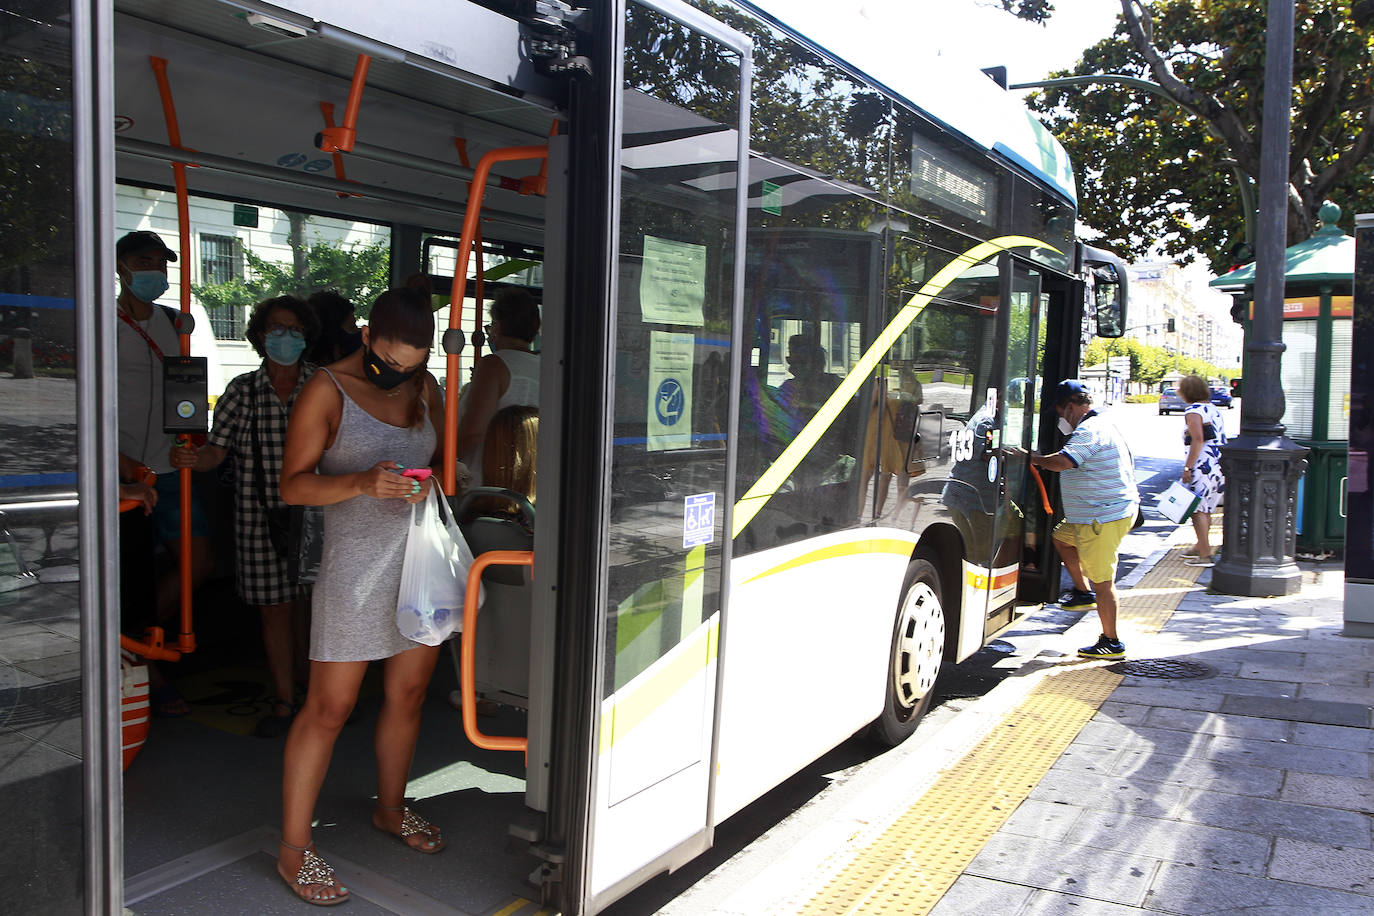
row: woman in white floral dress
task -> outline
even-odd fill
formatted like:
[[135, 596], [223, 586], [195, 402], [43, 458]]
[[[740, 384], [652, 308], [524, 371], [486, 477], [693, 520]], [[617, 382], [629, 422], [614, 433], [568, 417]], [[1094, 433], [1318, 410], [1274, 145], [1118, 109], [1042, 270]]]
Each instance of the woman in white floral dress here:
[[1178, 391], [1188, 406], [1184, 414], [1185, 422], [1184, 441], [1186, 453], [1181, 481], [1201, 499], [1192, 516], [1192, 522], [1197, 541], [1195, 548], [1184, 554], [1189, 565], [1212, 566], [1214, 549], [1210, 543], [1211, 516], [1221, 505], [1225, 488], [1225, 481], [1220, 464], [1221, 448], [1227, 440], [1222, 413], [1210, 401], [1211, 392], [1207, 382], [1197, 375], [1190, 375], [1180, 381]]

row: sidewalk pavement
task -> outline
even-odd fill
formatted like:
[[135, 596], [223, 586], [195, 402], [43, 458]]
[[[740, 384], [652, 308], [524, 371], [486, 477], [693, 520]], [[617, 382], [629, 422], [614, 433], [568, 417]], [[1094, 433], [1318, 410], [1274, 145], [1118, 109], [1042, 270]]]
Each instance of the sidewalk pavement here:
[[[1164, 659], [1195, 663], [1199, 678], [1125, 676], [1010, 815], [955, 868], [956, 879], [936, 887], [929, 906], [876, 895], [844, 912], [959, 914], [1095, 914], [1163, 913], [1374, 914], [1374, 784], [1371, 780], [1374, 641], [1343, 637], [1342, 569], [1336, 564], [1303, 563], [1302, 592], [1286, 598], [1240, 598], [1209, 593], [1210, 570], [1178, 589], [1177, 607], [1157, 632], [1133, 634], [1128, 621], [1121, 630], [1131, 660]], [[741, 856], [732, 877], [710, 876], [661, 912], [673, 914], [834, 912], [821, 890], [856, 872], [855, 864], [943, 776], [960, 767], [988, 733], [1030, 723], [1009, 718], [1047, 673], [1066, 670], [1077, 646], [1091, 644], [1099, 631], [1096, 613], [1088, 612], [1013, 676], [947, 723], [900, 762], [805, 830], [780, 828]], [[1160, 551], [1122, 583], [1145, 593], [1159, 578], [1137, 585], [1157, 564], [1183, 571], [1176, 547]], [[919, 842], [899, 853], [887, 873], [931, 868], [929, 846]], [[958, 833], [957, 817], [939, 828]]]

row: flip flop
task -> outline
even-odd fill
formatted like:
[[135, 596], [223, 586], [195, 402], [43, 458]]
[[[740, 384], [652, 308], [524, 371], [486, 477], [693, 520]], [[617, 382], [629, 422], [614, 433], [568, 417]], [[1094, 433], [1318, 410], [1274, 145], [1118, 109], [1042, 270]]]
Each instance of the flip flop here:
[[[298, 870], [293, 883], [291, 879], [282, 876], [293, 894], [309, 904], [320, 906], [331, 906], [347, 902], [351, 896], [346, 887], [338, 885], [334, 871], [313, 849], [313, 843], [301, 848], [288, 843], [283, 840], [280, 844], [289, 849], [302, 853], [302, 864]], [[312, 887], [318, 888], [312, 893], [307, 890]]]
[[[443, 837], [440, 830], [405, 806], [397, 807], [377, 805], [377, 810], [402, 812], [400, 832], [396, 833], [379, 826], [373, 818], [373, 827], [394, 837], [411, 849], [423, 854], [430, 855], [440, 852], [446, 847], [446, 841]], [[428, 843], [412, 844], [407, 839], [416, 835], [423, 835], [429, 838]]]

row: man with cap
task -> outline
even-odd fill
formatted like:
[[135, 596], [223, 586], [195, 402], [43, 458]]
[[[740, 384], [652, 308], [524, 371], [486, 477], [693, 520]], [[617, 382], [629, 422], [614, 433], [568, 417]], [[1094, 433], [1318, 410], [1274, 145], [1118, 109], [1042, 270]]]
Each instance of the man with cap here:
[[[178, 257], [154, 231], [134, 231], [118, 239], [116, 249], [116, 266], [120, 284], [117, 308], [119, 471], [122, 480], [140, 480], [142, 466], [156, 473], [158, 497], [152, 515], [159, 539], [166, 545], [174, 561], [170, 572], [158, 582], [156, 600], [159, 623], [174, 612], [179, 592], [180, 520], [179, 475], [174, 473], [169, 456], [174, 443], [171, 436], [163, 431], [162, 357], [180, 355], [174, 310], [154, 304], [168, 288], [167, 265]], [[195, 586], [205, 579], [212, 567], [209, 526], [200, 503], [192, 494], [192, 575]]]
[[1054, 529], [1053, 538], [1075, 586], [1059, 598], [1061, 608], [1087, 610], [1096, 605], [1103, 633], [1096, 644], [1078, 650], [1079, 657], [1121, 659], [1126, 653], [1117, 631], [1117, 598], [1114, 587], [1119, 545], [1132, 528], [1140, 505], [1131, 455], [1120, 431], [1093, 409], [1091, 392], [1082, 380], [1066, 379], [1057, 384], [1055, 408], [1061, 431], [1068, 437], [1060, 451], [1047, 455], [1032, 453], [1030, 460], [1035, 467], [1061, 472], [1060, 485], [1065, 517]]

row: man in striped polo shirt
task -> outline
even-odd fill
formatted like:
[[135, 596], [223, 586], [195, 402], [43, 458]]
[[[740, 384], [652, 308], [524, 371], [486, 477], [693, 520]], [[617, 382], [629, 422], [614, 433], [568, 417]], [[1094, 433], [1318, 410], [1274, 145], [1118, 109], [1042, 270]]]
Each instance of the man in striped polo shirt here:
[[1056, 412], [1059, 416], [1059, 429], [1068, 437], [1060, 451], [1049, 455], [1032, 454], [1030, 460], [1036, 467], [1059, 472], [1064, 518], [1052, 533], [1060, 556], [1074, 583], [1074, 588], [1059, 600], [1062, 608], [1087, 610], [1096, 605], [1103, 633], [1095, 645], [1077, 650], [1081, 657], [1114, 659], [1124, 657], [1125, 650], [1116, 629], [1117, 603], [1114, 582], [1120, 544], [1133, 525], [1140, 504], [1130, 452], [1119, 430], [1094, 410], [1088, 385], [1078, 379], [1061, 380], [1056, 390]]

